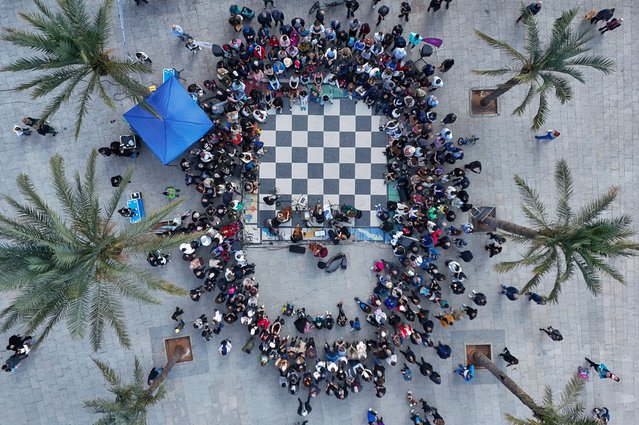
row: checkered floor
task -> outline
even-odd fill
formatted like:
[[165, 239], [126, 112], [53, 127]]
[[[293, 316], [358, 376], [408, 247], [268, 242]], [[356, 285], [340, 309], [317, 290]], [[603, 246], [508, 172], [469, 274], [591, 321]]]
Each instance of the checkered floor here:
[[387, 191], [384, 179], [386, 168], [386, 158], [383, 153], [387, 142], [387, 136], [377, 130], [382, 117], [371, 115], [371, 111], [361, 102], [357, 104], [348, 99], [335, 99], [332, 105], [327, 103], [323, 108], [314, 102], [309, 103], [307, 111], [301, 111], [298, 104], [294, 105], [291, 113], [286, 105], [282, 114], [269, 117], [262, 127], [262, 140], [267, 151], [260, 161], [260, 184], [259, 223], [274, 216], [275, 206], [269, 207], [260, 199], [278, 188], [282, 201], [280, 208], [290, 205], [291, 198], [296, 199], [304, 194], [308, 195], [309, 206], [314, 206], [316, 202], [353, 205], [363, 212], [362, 217], [353, 224], [357, 227], [377, 227], [379, 223], [373, 212], [375, 204], [385, 204]]

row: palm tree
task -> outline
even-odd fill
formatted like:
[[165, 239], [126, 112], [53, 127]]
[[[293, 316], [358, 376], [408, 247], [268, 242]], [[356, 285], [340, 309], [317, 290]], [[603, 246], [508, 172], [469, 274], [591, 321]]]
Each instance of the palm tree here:
[[533, 227], [526, 227], [491, 217], [485, 218], [484, 223], [501, 230], [514, 241], [529, 246], [527, 251], [520, 260], [497, 263], [495, 271], [505, 273], [522, 266], [533, 266], [533, 276], [523, 287], [522, 292], [530, 291], [538, 286], [544, 276], [554, 270], [556, 274], [553, 288], [547, 298], [555, 303], [564, 285], [579, 269], [590, 292], [596, 296], [601, 292], [601, 277], [607, 276], [621, 283], [626, 283], [620, 271], [610, 265], [606, 260], [618, 257], [636, 256], [639, 244], [629, 239], [637, 233], [631, 228], [631, 219], [627, 214], [612, 218], [599, 218], [611, 205], [616, 198], [619, 190], [617, 186], [611, 187], [607, 193], [582, 207], [580, 211], [575, 214], [569, 204], [573, 193], [573, 181], [570, 169], [564, 159], [556, 163], [554, 176], [556, 189], [556, 219], [550, 219], [545, 206], [540, 200], [538, 193], [516, 174], [514, 179], [523, 200], [522, 210]]
[[105, 90], [103, 77], [108, 77], [137, 103], [150, 93], [145, 86], [128, 75], [137, 72], [150, 73], [151, 69], [148, 65], [131, 61], [123, 61], [114, 57], [112, 51], [106, 47], [111, 31], [111, 15], [113, 0], [104, 0], [93, 18], [87, 13], [84, 0], [56, 0], [60, 10], [54, 11], [47, 7], [42, 0], [34, 0], [40, 13], [19, 12], [19, 16], [32, 26], [35, 32], [12, 29], [5, 29], [1, 38], [22, 49], [26, 48], [37, 52], [39, 56], [23, 57], [6, 66], [3, 70], [15, 72], [36, 71], [42, 73], [30, 81], [19, 85], [16, 90], [22, 91], [31, 89], [31, 97], [35, 99], [47, 96], [55, 90], [59, 92], [46, 107], [40, 118], [41, 123], [57, 112], [60, 107], [74, 96], [78, 104], [75, 127], [75, 137], [77, 138], [90, 101], [97, 94], [111, 109], [115, 108], [114, 102]]
[[93, 424], [96, 425], [146, 425], [146, 411], [147, 407], [156, 403], [164, 398], [166, 394], [163, 388], [151, 399], [146, 397], [144, 374], [139, 359], [135, 356], [134, 377], [132, 383], [123, 383], [115, 371], [108, 365], [96, 359], [92, 359], [109, 385], [109, 391], [115, 395], [114, 401], [103, 398], [98, 398], [85, 401], [83, 406], [93, 413], [105, 415]]
[[82, 338], [90, 328], [90, 341], [94, 350], [100, 349], [106, 325], [113, 328], [121, 344], [126, 347], [130, 346], [121, 299], [123, 297], [150, 303], [159, 303], [151, 294], [153, 290], [175, 295], [184, 295], [186, 291], [155, 275], [145, 268], [130, 262], [131, 257], [157, 249], [164, 249], [192, 239], [193, 235], [158, 237], [151, 230], [168, 215], [178, 203], [172, 203], [153, 213], [136, 225], [116, 229], [113, 217], [133, 171], [128, 170], [123, 177], [123, 184], [117, 188], [104, 205], [100, 205], [100, 198], [106, 195], [97, 192], [95, 177], [96, 151], [92, 150], [83, 177], [77, 171], [72, 181], [66, 177], [61, 155], [54, 155], [50, 160], [52, 186], [59, 206], [51, 207], [38, 193], [29, 176], [22, 174], [17, 177], [17, 188], [27, 202], [22, 203], [9, 196], [3, 198], [15, 212], [15, 219], [0, 214], [0, 256], [0, 291], [16, 294], [10, 305], [0, 312], [0, 333], [20, 324], [26, 334], [32, 334], [41, 329], [40, 341], [44, 339], [56, 324], [65, 319], [72, 338]]
[[548, 98], [552, 90], [556, 98], [563, 104], [572, 99], [573, 93], [569, 80], [563, 76], [571, 77], [582, 83], [586, 83], [580, 67], [589, 67], [610, 75], [614, 69], [614, 63], [611, 59], [596, 55], [583, 55], [591, 49], [584, 46], [595, 37], [588, 29], [576, 30], [571, 27], [572, 22], [579, 12], [576, 8], [565, 12], [555, 21], [550, 39], [544, 48], [541, 44], [538, 23], [532, 15], [522, 8], [525, 37], [524, 52], [519, 51], [506, 42], [498, 40], [476, 29], [476, 34], [492, 47], [506, 53], [514, 64], [491, 70], [473, 70], [475, 74], [495, 76], [512, 75], [510, 79], [499, 85], [494, 92], [482, 99], [481, 105], [484, 106], [518, 85], [528, 85], [528, 91], [522, 103], [512, 112], [516, 115], [522, 115], [538, 94], [539, 96], [539, 105], [532, 124], [532, 129], [537, 131], [544, 123], [549, 113]]
[[115, 400], [111, 401], [103, 398], [98, 398], [85, 401], [83, 406], [93, 413], [105, 415], [93, 425], [146, 425], [146, 409], [164, 398], [166, 394], [164, 389], [161, 385], [172, 368], [180, 358], [188, 354], [189, 350], [179, 344], [158, 378], [145, 391], [144, 372], [137, 357], [135, 357], [134, 376], [133, 382], [124, 385], [120, 378], [110, 366], [96, 359], [92, 359], [101, 371], [104, 378], [110, 386], [109, 391], [115, 395]]
[[542, 405], [538, 405], [531, 396], [526, 393], [509, 377], [482, 353], [475, 350], [471, 355], [471, 359], [475, 367], [483, 367], [496, 377], [505, 387], [533, 412], [533, 418], [527, 419], [519, 419], [511, 415], [506, 415], [507, 422], [514, 425], [598, 425], [597, 421], [585, 413], [585, 406], [578, 400], [584, 389], [584, 381], [576, 375], [572, 377], [565, 387], [559, 402], [555, 402], [553, 393], [550, 387], [546, 387]]

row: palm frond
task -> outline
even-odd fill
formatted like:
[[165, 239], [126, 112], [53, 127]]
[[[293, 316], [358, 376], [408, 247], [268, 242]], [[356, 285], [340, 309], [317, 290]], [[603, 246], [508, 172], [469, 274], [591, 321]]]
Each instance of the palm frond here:
[[529, 292], [536, 288], [540, 285], [542, 280], [544, 276], [550, 272], [553, 266], [557, 264], [558, 255], [556, 250], [548, 250], [542, 260], [538, 262], [533, 271], [533, 276], [526, 283], [521, 290], [522, 293]]
[[542, 401], [544, 405], [545, 408], [554, 408], [554, 395], [551, 387], [547, 385], [544, 389], [544, 395]]
[[574, 222], [575, 225], [585, 225], [597, 219], [615, 200], [619, 192], [619, 186], [612, 186], [607, 193], [601, 196], [595, 200], [585, 205], [575, 217]]
[[583, 66], [592, 68], [602, 72], [607, 75], [612, 74], [615, 70], [615, 63], [612, 59], [596, 55], [589, 55], [587, 56], [582, 56], [570, 60], [565, 62], [565, 65], [570, 66]]
[[540, 73], [540, 75], [544, 80], [548, 82], [548, 87], [552, 86], [555, 90], [555, 97], [563, 104], [572, 99], [573, 94], [571, 86], [569, 82], [565, 78], [555, 75], [551, 73]]
[[574, 186], [571, 172], [565, 160], [563, 159], [557, 162], [554, 175], [557, 201], [557, 221], [560, 226], [568, 226], [573, 216], [569, 203], [574, 191]]
[[103, 376], [107, 383], [113, 386], [121, 385], [121, 380], [113, 368], [112, 368], [107, 364], [103, 362], [98, 359], [92, 357], [92, 360], [100, 370]]
[[68, 102], [74, 91], [76, 86], [82, 81], [86, 74], [84, 73], [80, 73], [73, 78], [68, 81], [67, 85], [63, 88], [61, 93], [54, 97], [45, 108], [41, 115], [41, 120], [44, 121], [48, 119], [58, 111], [62, 105]]
[[564, 11], [560, 17], [556, 19], [553, 25], [552, 33], [551, 38], [549, 45], [553, 47], [557, 47], [561, 46], [568, 40], [569, 40], [572, 34], [571, 26], [574, 19], [579, 13], [579, 8], [574, 8], [567, 11]]
[[528, 107], [532, 101], [536, 93], [536, 88], [537, 88], [535, 84], [530, 84], [529, 89], [521, 104], [513, 111], [513, 115], [521, 116], [525, 111]]
[[529, 54], [532, 59], [532, 62], [539, 60], [543, 53], [541, 46], [539, 28], [537, 20], [532, 17], [529, 19], [524, 15], [523, 25], [524, 23], [525, 39], [525, 49]]
[[539, 104], [537, 112], [534, 117], [531, 129], [534, 131], [538, 130], [542, 127], [546, 120], [548, 116], [549, 112], [549, 107], [546, 94], [543, 92], [539, 92]]
[[[9, 28], [4, 30], [3, 34], [0, 37], [0, 39], [11, 43], [19, 47], [26, 48], [50, 55], [54, 53], [51, 44], [48, 39], [44, 36], [24, 31], [17, 30]], [[2, 69], [12, 71], [20, 71], [17, 69], [11, 69], [14, 67], [10, 65]]]
[[505, 67], [506, 68], [502, 68], [490, 70], [472, 70], [473, 73], [479, 75], [500, 76], [509, 74], [517, 72], [516, 70], [512, 70], [512, 69]]
[[586, 285], [589, 291], [595, 296], [599, 295], [601, 291], [601, 280], [598, 274], [594, 269], [592, 264], [587, 261], [582, 255], [575, 253], [572, 258], [574, 262], [580, 270], [583, 277]]
[[580, 398], [583, 392], [585, 386], [584, 381], [580, 378], [574, 374], [565, 386], [562, 393], [559, 403], [556, 407], [556, 410], [560, 412], [563, 410], [578, 404]]
[[92, 96], [96, 88], [97, 81], [99, 81], [100, 77], [98, 73], [93, 73], [90, 77], [85, 88], [81, 92], [78, 97], [77, 103], [78, 105], [78, 110], [76, 114], [75, 128], [74, 135], [76, 139], [78, 139], [83, 122], [84, 118], [88, 112], [88, 103], [92, 100]]
[[518, 189], [524, 205], [531, 213], [531, 217], [536, 215], [536, 220], [544, 227], [548, 227], [548, 214], [545, 205], [542, 203], [536, 190], [532, 188], [519, 176], [515, 174], [514, 178], [515, 184]]
[[507, 43], [496, 39], [476, 29], [475, 30], [475, 34], [481, 39], [489, 45], [494, 48], [502, 51], [506, 53], [513, 59], [518, 61], [522, 63], [522, 64], [526, 62], [526, 57], [521, 53]]
[[538, 421], [534, 419], [520, 419], [513, 416], [509, 414], [505, 414], [505, 418], [507, 422], [508, 423], [512, 425], [543, 425]]

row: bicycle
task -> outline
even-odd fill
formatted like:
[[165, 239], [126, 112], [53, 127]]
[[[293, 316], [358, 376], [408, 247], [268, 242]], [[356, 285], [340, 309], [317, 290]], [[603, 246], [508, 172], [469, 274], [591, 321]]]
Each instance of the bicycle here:
[[321, 9], [324, 9], [328, 7], [331, 11], [332, 12], [333, 7], [339, 6], [345, 4], [345, 0], [336, 0], [331, 2], [325, 3], [320, 3], [320, 1], [316, 1], [311, 7], [309, 11], [309, 15], [313, 15], [318, 11]]
[[480, 139], [474, 135], [472, 135], [472, 136], [468, 138], [464, 138], [460, 137], [457, 142], [459, 146], [471, 145], [475, 145], [475, 143]]

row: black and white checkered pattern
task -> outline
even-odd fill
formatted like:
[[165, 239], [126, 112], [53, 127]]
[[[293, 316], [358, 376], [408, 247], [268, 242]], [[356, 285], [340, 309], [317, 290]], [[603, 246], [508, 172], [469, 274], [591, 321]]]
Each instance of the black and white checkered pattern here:
[[[293, 112], [287, 110], [275, 117], [270, 117], [262, 126], [262, 139], [267, 153], [261, 158], [260, 173], [260, 197], [272, 193], [277, 187], [283, 200], [299, 197], [304, 194], [308, 195], [308, 204], [313, 207], [316, 202], [353, 205], [364, 213], [355, 223], [355, 227], [375, 227], [379, 224], [373, 212], [375, 204], [386, 203], [387, 189], [383, 179], [386, 169], [386, 158], [383, 153], [387, 142], [387, 135], [378, 131], [381, 116], [371, 116], [371, 111], [361, 102], [357, 104], [348, 99], [335, 99], [333, 104], [326, 103], [323, 108], [312, 101], [305, 112], [299, 109], [299, 105], [293, 105]], [[259, 222], [274, 215], [275, 206], [270, 207], [260, 202]]]

